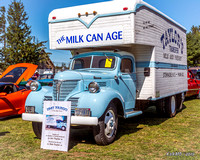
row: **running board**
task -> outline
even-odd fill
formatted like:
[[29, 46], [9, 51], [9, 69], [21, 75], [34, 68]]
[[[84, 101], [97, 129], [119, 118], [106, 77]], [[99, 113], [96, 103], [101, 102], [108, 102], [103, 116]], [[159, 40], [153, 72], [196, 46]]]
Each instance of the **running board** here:
[[132, 111], [128, 112], [125, 112], [125, 118], [129, 118], [137, 116], [142, 114], [144, 112], [140, 111]]

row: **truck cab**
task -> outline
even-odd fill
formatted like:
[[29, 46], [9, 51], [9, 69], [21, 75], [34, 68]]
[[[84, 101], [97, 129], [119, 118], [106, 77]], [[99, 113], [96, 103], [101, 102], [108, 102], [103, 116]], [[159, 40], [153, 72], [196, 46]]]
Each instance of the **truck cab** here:
[[[53, 87], [44, 86], [41, 88], [35, 84], [31, 84], [35, 89], [27, 99], [26, 104], [26, 110], [30, 112], [23, 114], [23, 119], [33, 121], [37, 120], [42, 122], [42, 118], [43, 110], [42, 111], [43, 100], [66, 101], [71, 101], [72, 105], [72, 113], [71, 125], [85, 125], [94, 126], [94, 134], [98, 143], [108, 144], [112, 142], [116, 134], [118, 122], [118, 116], [127, 118], [142, 114], [141, 110], [135, 110], [136, 94], [136, 77], [134, 56], [127, 52], [103, 51], [95, 51], [74, 56], [71, 62], [69, 70], [55, 74]], [[105, 131], [103, 142], [99, 142], [103, 133], [99, 133], [97, 127], [100, 123], [101, 131]], [[33, 128], [36, 133], [37, 129], [41, 125], [37, 122], [33, 122]], [[33, 104], [33, 99], [35, 99], [34, 105]], [[30, 113], [34, 110], [34, 114]]]

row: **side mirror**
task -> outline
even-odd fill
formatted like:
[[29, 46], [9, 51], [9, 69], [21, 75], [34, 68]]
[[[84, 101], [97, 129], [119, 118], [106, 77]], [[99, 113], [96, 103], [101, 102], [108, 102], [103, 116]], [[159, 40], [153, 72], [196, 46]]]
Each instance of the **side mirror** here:
[[6, 96], [8, 94], [6, 92], [2, 92], [1, 91], [0, 96]]

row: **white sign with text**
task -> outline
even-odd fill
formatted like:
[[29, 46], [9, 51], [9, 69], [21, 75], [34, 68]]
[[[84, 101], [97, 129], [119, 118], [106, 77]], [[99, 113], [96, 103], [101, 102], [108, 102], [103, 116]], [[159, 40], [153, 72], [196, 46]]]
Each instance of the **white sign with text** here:
[[71, 102], [65, 101], [44, 101], [43, 116], [42, 135], [41, 144], [41, 148], [46, 149], [64, 151], [68, 151], [69, 137], [70, 128], [71, 112]]

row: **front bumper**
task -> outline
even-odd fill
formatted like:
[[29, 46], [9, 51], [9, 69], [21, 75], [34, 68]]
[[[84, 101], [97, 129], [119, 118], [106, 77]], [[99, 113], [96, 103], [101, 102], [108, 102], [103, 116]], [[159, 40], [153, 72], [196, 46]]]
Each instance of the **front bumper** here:
[[[91, 117], [75, 116], [71, 116], [71, 125], [82, 125], [97, 126], [98, 124], [98, 118], [96, 117]], [[41, 114], [37, 114], [23, 113], [22, 115], [22, 119], [26, 121], [39, 122], [43, 122], [43, 115]]]

